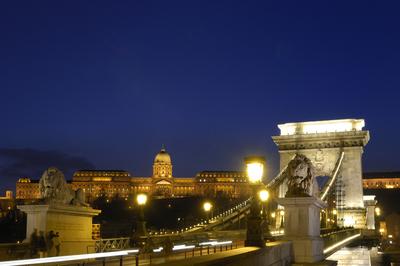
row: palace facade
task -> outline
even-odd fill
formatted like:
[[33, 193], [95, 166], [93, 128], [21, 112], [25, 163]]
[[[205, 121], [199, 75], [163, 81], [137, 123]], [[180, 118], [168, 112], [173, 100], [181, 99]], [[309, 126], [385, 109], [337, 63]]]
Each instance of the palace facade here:
[[[232, 198], [244, 197], [250, 195], [251, 191], [244, 172], [234, 171], [203, 171], [199, 173], [194, 177], [173, 177], [173, 166], [171, 158], [163, 147], [160, 152], [156, 155], [153, 164], [153, 173], [151, 177], [132, 176], [129, 172], [122, 170], [79, 170], [74, 173], [71, 181], [68, 182], [74, 190], [81, 188], [85, 193], [87, 200], [90, 202], [99, 197], [104, 197], [111, 198], [117, 196], [127, 199], [130, 195], [134, 195], [138, 193], [146, 193], [155, 197], [181, 197], [199, 195], [214, 197], [218, 195], [225, 195]], [[25, 177], [19, 179], [16, 185], [16, 199], [36, 199], [40, 198], [38, 180], [32, 180]]]
[[363, 188], [366, 189], [399, 189], [400, 187], [400, 172], [377, 172], [375, 173], [368, 173], [364, 174], [363, 181]]
[[[117, 196], [127, 199], [130, 196], [139, 193], [146, 193], [155, 197], [181, 197], [198, 195], [202, 195], [208, 197], [214, 197], [218, 195], [225, 195], [232, 198], [236, 198], [248, 196], [251, 192], [245, 172], [239, 171], [202, 171], [198, 173], [193, 177], [173, 177], [173, 166], [171, 158], [164, 148], [155, 156], [153, 164], [153, 173], [151, 177], [132, 176], [129, 172], [122, 170], [79, 170], [74, 173], [71, 181], [67, 181], [73, 189], [81, 189], [84, 191], [88, 201], [90, 202], [99, 197], [104, 197], [111, 198]], [[400, 172], [385, 172], [381, 173], [365, 173], [363, 176], [363, 189], [396, 189], [400, 188]], [[35, 180], [25, 177], [21, 177], [16, 184], [16, 199], [31, 200], [40, 198], [39, 187], [39, 180]]]

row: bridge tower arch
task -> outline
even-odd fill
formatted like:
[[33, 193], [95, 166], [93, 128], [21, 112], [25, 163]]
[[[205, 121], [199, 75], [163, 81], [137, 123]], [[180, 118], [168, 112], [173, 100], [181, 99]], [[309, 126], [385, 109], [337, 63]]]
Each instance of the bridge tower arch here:
[[[280, 170], [284, 169], [295, 154], [303, 154], [311, 160], [316, 170], [316, 176], [327, 176], [329, 179], [321, 194], [321, 198], [324, 199], [327, 193], [335, 189], [336, 201], [336, 207], [338, 211], [338, 224], [344, 226], [353, 226], [359, 228], [364, 228], [366, 223], [365, 216], [365, 209], [363, 199], [362, 174], [362, 156], [364, 148], [369, 140], [369, 131], [363, 130], [365, 123], [363, 119], [341, 119], [335, 120], [289, 123], [277, 125], [280, 130], [280, 136], [273, 136], [272, 139], [278, 147], [280, 158]], [[287, 190], [286, 182], [283, 182], [278, 189], [278, 193], [279, 197], [284, 197]]]

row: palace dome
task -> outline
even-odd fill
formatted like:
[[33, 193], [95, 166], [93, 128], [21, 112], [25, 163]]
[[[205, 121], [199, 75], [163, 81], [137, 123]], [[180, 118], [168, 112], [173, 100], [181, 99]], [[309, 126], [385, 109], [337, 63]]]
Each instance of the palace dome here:
[[160, 152], [155, 156], [154, 163], [158, 163], [171, 164], [171, 159], [170, 155], [166, 152], [165, 148], [162, 148]]

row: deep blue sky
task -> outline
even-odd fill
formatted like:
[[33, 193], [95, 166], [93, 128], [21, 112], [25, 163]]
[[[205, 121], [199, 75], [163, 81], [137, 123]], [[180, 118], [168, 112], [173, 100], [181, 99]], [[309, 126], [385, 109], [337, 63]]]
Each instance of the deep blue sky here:
[[258, 153], [266, 155], [271, 175], [278, 167], [278, 152], [269, 136], [278, 134], [277, 123], [344, 118], [364, 118], [372, 138], [365, 151], [364, 171], [400, 170], [398, 152], [400, 148], [399, 131], [400, 61], [399, 2], [335, 1], [184, 1], [7, 1], [0, 3], [0, 188], [13, 187], [19, 175], [28, 175], [36, 178], [48, 165], [56, 165], [66, 171], [68, 179], [75, 168], [125, 169], [136, 175], [150, 175], [153, 157], [164, 143], [172, 156], [175, 176], [192, 176], [198, 171], [206, 169], [241, 169], [244, 155]]

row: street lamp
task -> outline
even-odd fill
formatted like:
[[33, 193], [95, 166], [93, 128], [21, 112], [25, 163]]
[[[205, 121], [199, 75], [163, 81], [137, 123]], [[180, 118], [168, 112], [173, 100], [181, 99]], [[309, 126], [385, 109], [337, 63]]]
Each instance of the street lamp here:
[[207, 223], [209, 223], [209, 214], [213, 206], [212, 205], [210, 202], [206, 202], [203, 204], [203, 208], [207, 215]]
[[142, 193], [141, 193], [136, 196], [136, 201], [139, 207], [139, 214], [136, 223], [136, 231], [135, 233], [136, 237], [143, 237], [147, 235], [146, 224], [146, 222], [144, 218], [144, 207], [147, 202], [148, 197], [146, 194]]
[[267, 202], [267, 201], [269, 197], [269, 192], [265, 189], [263, 189], [259, 191], [259, 197], [262, 203], [263, 201], [263, 203]]
[[282, 231], [284, 228], [284, 214], [285, 214], [284, 210], [280, 210], [281, 221], [280, 228]]
[[383, 236], [384, 231], [385, 230], [381, 228], [381, 210], [379, 206], [375, 207], [374, 212], [375, 210], [375, 228], [380, 228], [379, 231], [381, 236], [382, 234]]
[[265, 240], [273, 240], [269, 228], [269, 222], [268, 213], [269, 213], [268, 209], [268, 204], [269, 194], [268, 190], [264, 189], [263, 189], [258, 192], [259, 198], [262, 204], [262, 218], [263, 223], [262, 225], [263, 231], [263, 235]]
[[[262, 219], [260, 215], [260, 199], [257, 193], [257, 189], [262, 183], [262, 179], [264, 170], [265, 158], [260, 156], [251, 156], [244, 159], [246, 166], [246, 170], [249, 182], [252, 187], [253, 194], [251, 203], [250, 212], [247, 218], [247, 230], [246, 235], [245, 246], [251, 246], [264, 247], [265, 245], [262, 228]], [[263, 197], [267, 196], [264, 191]]]
[[[257, 161], [257, 157], [246, 157], [245, 161], [246, 160], [250, 160], [246, 162], [246, 168], [247, 173], [250, 183], [255, 184], [260, 183], [262, 179], [264, 164], [263, 166], [263, 162], [259, 161]], [[258, 160], [261, 158], [263, 157], [259, 157]]]
[[211, 210], [212, 206], [213, 205], [209, 202], [205, 202], [203, 205], [203, 209], [207, 212], [209, 212]]
[[333, 219], [334, 227], [337, 227], [337, 210], [335, 209], [334, 208], [332, 212], [333, 216]]
[[142, 193], [140, 194], [138, 194], [136, 198], [136, 200], [139, 206], [142, 206], [146, 204], [147, 200], [147, 195]]
[[378, 206], [377, 208], [376, 206], [375, 211], [376, 216], [380, 216], [381, 214], [381, 210]]

